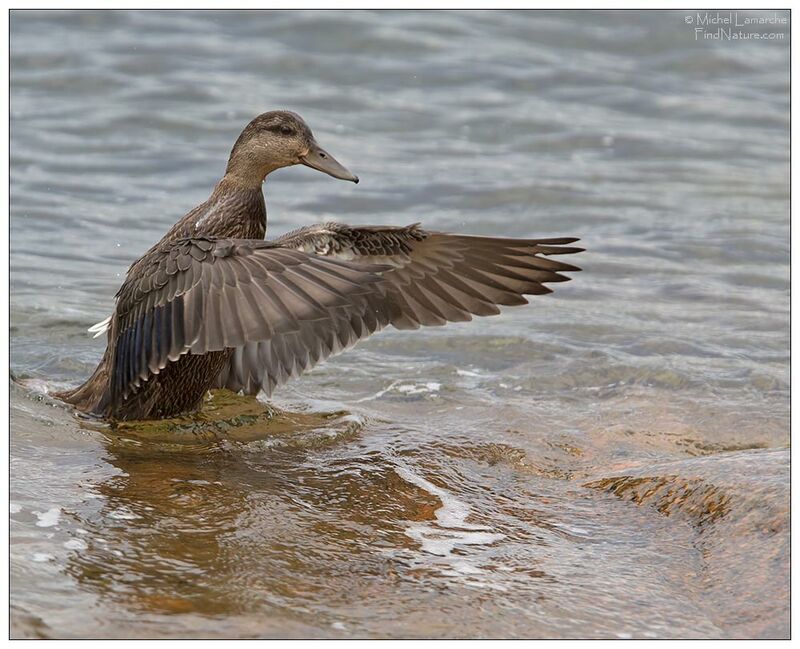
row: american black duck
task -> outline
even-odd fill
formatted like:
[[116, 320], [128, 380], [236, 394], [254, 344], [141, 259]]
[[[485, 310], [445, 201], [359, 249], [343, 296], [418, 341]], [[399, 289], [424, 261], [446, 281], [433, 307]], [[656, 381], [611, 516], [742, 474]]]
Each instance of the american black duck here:
[[583, 249], [569, 246], [577, 238], [521, 239], [472, 236], [427, 231], [416, 224], [402, 227], [382, 226], [356, 227], [330, 222], [298, 229], [272, 241], [265, 241], [266, 211], [261, 186], [267, 174], [279, 168], [301, 163], [340, 179], [358, 182], [358, 178], [320, 147], [306, 123], [295, 112], [275, 111], [259, 115], [245, 127], [232, 149], [226, 170], [208, 200], [194, 208], [176, 223], [160, 241], [130, 266], [110, 317], [90, 330], [107, 335], [107, 349], [92, 376], [80, 387], [54, 395], [82, 411], [113, 420], [168, 418], [198, 409], [208, 389], [223, 387], [250, 394], [271, 390], [388, 325], [405, 330], [500, 313], [498, 306], [527, 304], [525, 296], [552, 292], [543, 284], [570, 279], [558, 272], [580, 269], [547, 256], [574, 253]]

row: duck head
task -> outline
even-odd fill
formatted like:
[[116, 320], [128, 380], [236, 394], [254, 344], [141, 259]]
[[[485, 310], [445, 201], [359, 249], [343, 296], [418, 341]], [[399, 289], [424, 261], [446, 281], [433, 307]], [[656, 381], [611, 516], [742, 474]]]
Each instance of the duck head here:
[[269, 173], [279, 168], [301, 164], [323, 172], [335, 178], [358, 183], [360, 180], [317, 143], [309, 127], [298, 114], [288, 111], [271, 111], [259, 115], [248, 124], [238, 138], [231, 152], [225, 176], [248, 185], [259, 185]]

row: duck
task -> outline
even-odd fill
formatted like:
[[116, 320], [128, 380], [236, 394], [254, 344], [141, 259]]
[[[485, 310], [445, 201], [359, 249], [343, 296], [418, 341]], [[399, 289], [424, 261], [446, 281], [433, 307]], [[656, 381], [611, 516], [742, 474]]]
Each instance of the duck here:
[[155, 420], [186, 415], [200, 410], [208, 390], [224, 388], [246, 395], [272, 394], [274, 389], [371, 335], [390, 326], [404, 331], [500, 314], [500, 307], [528, 304], [527, 297], [553, 292], [544, 284], [567, 281], [578, 267], [551, 257], [581, 252], [574, 237], [527, 239], [447, 233], [424, 229], [421, 224], [353, 226], [333, 221], [310, 225], [266, 241], [267, 215], [262, 185], [269, 174], [281, 168], [302, 164], [337, 179], [357, 183], [360, 179], [319, 145], [307, 123], [294, 111], [276, 110], [260, 114], [246, 125], [232, 147], [225, 172], [207, 199], [180, 218], [161, 239], [130, 266], [115, 297], [112, 314], [89, 330], [106, 338], [106, 350], [92, 375], [80, 386], [53, 394], [83, 414], [110, 421]]

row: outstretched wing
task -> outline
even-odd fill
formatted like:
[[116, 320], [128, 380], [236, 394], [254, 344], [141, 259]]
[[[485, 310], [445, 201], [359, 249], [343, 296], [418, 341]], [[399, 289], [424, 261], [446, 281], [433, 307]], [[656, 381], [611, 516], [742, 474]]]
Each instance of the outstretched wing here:
[[109, 342], [114, 350], [111, 381], [112, 399], [125, 396], [142, 382], [185, 353], [199, 354], [244, 346], [255, 341], [291, 339], [292, 335], [306, 331], [311, 322], [322, 328], [351, 310], [361, 312], [368, 297], [374, 295], [382, 266], [357, 266], [331, 258], [318, 257], [263, 241], [193, 238], [168, 242], [152, 250], [137, 263], [137, 272], [129, 275], [117, 295], [117, 305], [111, 324]]
[[262, 390], [268, 395], [277, 387], [307, 371], [326, 359], [351, 347], [359, 341], [384, 328], [389, 324], [390, 317], [379, 294], [375, 293], [357, 307], [339, 311], [326, 320], [301, 322], [297, 330], [263, 341], [251, 342], [237, 348], [217, 378], [213, 387], [226, 388], [236, 392], [241, 390], [246, 394], [256, 394]]
[[575, 266], [548, 258], [552, 255], [577, 253], [583, 249], [567, 246], [578, 239], [568, 238], [532, 240], [459, 235], [425, 231], [416, 224], [404, 227], [369, 226], [357, 228], [335, 223], [326, 223], [297, 230], [274, 240], [275, 245], [366, 268], [378, 263], [389, 268], [381, 273], [382, 281], [372, 287], [362, 302], [322, 324], [304, 323], [289, 335], [267, 341], [249, 343], [237, 349], [217, 380], [217, 386], [254, 393], [262, 389], [270, 393], [274, 387], [309, 369], [319, 362], [390, 324], [399, 329], [416, 329], [423, 325], [435, 326], [500, 313], [499, 306], [526, 304], [525, 296], [552, 292], [543, 284], [569, 280], [559, 272], [581, 270]]

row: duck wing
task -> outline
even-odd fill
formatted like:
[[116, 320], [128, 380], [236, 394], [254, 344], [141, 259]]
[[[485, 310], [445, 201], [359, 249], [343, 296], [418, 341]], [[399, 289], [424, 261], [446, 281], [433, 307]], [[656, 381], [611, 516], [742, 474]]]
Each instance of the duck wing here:
[[578, 271], [578, 267], [548, 258], [552, 255], [577, 253], [584, 249], [569, 246], [576, 238], [560, 238], [536, 240], [459, 235], [425, 231], [417, 224], [401, 227], [374, 226], [352, 227], [337, 223], [325, 223], [295, 230], [273, 241], [276, 246], [327, 259], [336, 259], [356, 267], [369, 268], [378, 263], [387, 269], [380, 273], [382, 281], [370, 286], [369, 291], [357, 305], [334, 314], [326, 323], [306, 321], [287, 335], [264, 341], [253, 341], [237, 348], [218, 378], [215, 386], [253, 394], [262, 389], [269, 394], [275, 387], [390, 324], [399, 329], [416, 329], [423, 325], [438, 326], [449, 322], [470, 321], [474, 315], [483, 316], [498, 314], [502, 305], [518, 305], [528, 303], [524, 296], [551, 293], [544, 283], [570, 280], [559, 272]]
[[345, 313], [363, 311], [366, 300], [376, 292], [374, 286], [382, 280], [376, 272], [387, 268], [379, 265], [360, 266], [283, 247], [267, 241], [203, 238], [190, 238], [166, 242], [152, 249], [131, 270], [117, 295], [116, 308], [110, 324], [109, 344], [113, 352], [110, 381], [112, 400], [126, 396], [144, 381], [184, 354], [198, 354], [240, 348], [254, 341], [291, 339], [295, 333], [307, 334], [309, 322], [323, 329]]

